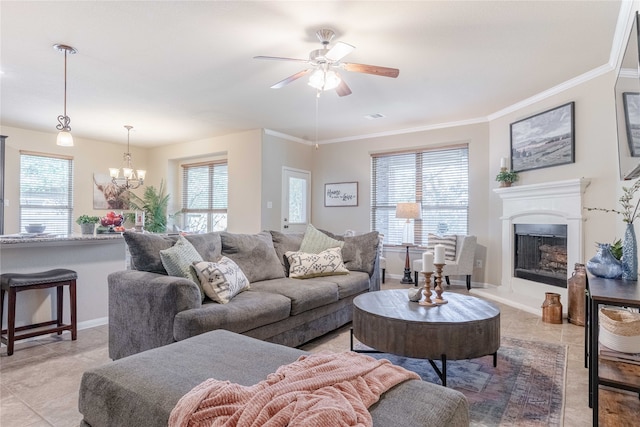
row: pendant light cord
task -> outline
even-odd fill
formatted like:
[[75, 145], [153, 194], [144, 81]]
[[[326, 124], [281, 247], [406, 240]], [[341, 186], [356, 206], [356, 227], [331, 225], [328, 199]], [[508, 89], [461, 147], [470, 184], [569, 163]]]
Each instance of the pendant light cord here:
[[321, 90], [318, 89], [317, 92], [315, 107], [315, 148], [317, 151], [318, 147], [318, 126], [319, 106], [319, 101]]

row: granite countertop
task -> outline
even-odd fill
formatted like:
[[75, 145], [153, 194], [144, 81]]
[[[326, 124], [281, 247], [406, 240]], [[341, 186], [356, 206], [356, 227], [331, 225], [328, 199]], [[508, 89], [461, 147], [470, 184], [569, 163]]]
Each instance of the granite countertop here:
[[122, 240], [122, 234], [118, 232], [114, 233], [107, 233], [92, 235], [93, 234], [85, 235], [81, 234], [61, 235], [43, 233], [39, 234], [22, 233], [6, 235], [0, 235], [0, 245], [13, 245], [20, 244], [21, 247], [24, 244], [28, 244], [45, 243], [49, 244], [54, 243], [100, 243], [105, 241]]

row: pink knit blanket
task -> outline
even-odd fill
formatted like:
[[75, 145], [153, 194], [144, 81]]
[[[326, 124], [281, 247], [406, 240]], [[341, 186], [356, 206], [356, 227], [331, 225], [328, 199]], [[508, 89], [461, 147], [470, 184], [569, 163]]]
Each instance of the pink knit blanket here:
[[392, 387], [408, 379], [421, 379], [417, 374], [392, 364], [387, 360], [377, 360], [369, 356], [350, 352], [332, 354], [324, 353], [301, 356], [296, 362], [282, 366], [260, 383], [250, 386], [244, 386], [224, 381], [209, 379], [197, 386], [179, 400], [170, 415], [169, 427], [255, 427], [298, 426], [303, 427], [372, 426], [372, 419], [367, 408], [379, 400], [380, 395]]

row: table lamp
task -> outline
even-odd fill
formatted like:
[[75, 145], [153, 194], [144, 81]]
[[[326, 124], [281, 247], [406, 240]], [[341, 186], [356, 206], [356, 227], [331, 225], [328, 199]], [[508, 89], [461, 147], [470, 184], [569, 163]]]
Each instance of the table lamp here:
[[421, 216], [421, 205], [418, 203], [398, 203], [396, 207], [396, 218], [406, 219], [404, 226], [402, 245], [406, 245], [406, 254], [405, 261], [404, 276], [401, 281], [401, 283], [408, 284], [414, 283], [411, 274], [409, 251], [409, 246], [414, 245], [414, 233], [411, 224], [411, 219], [419, 219]]

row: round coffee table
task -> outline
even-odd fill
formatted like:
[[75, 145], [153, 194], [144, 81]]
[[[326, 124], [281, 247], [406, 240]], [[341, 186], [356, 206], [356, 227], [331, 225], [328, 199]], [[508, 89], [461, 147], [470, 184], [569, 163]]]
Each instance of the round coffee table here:
[[[446, 361], [476, 358], [493, 354], [493, 362], [496, 367], [497, 351], [500, 346], [500, 310], [495, 304], [472, 296], [455, 293], [446, 293], [442, 296], [448, 300], [447, 304], [429, 307], [410, 302], [406, 290], [396, 289], [371, 292], [359, 295], [353, 301], [354, 310], [352, 334], [362, 343], [378, 351], [407, 357], [428, 359], [446, 387]], [[442, 361], [442, 370], [438, 369], [433, 360]]]

